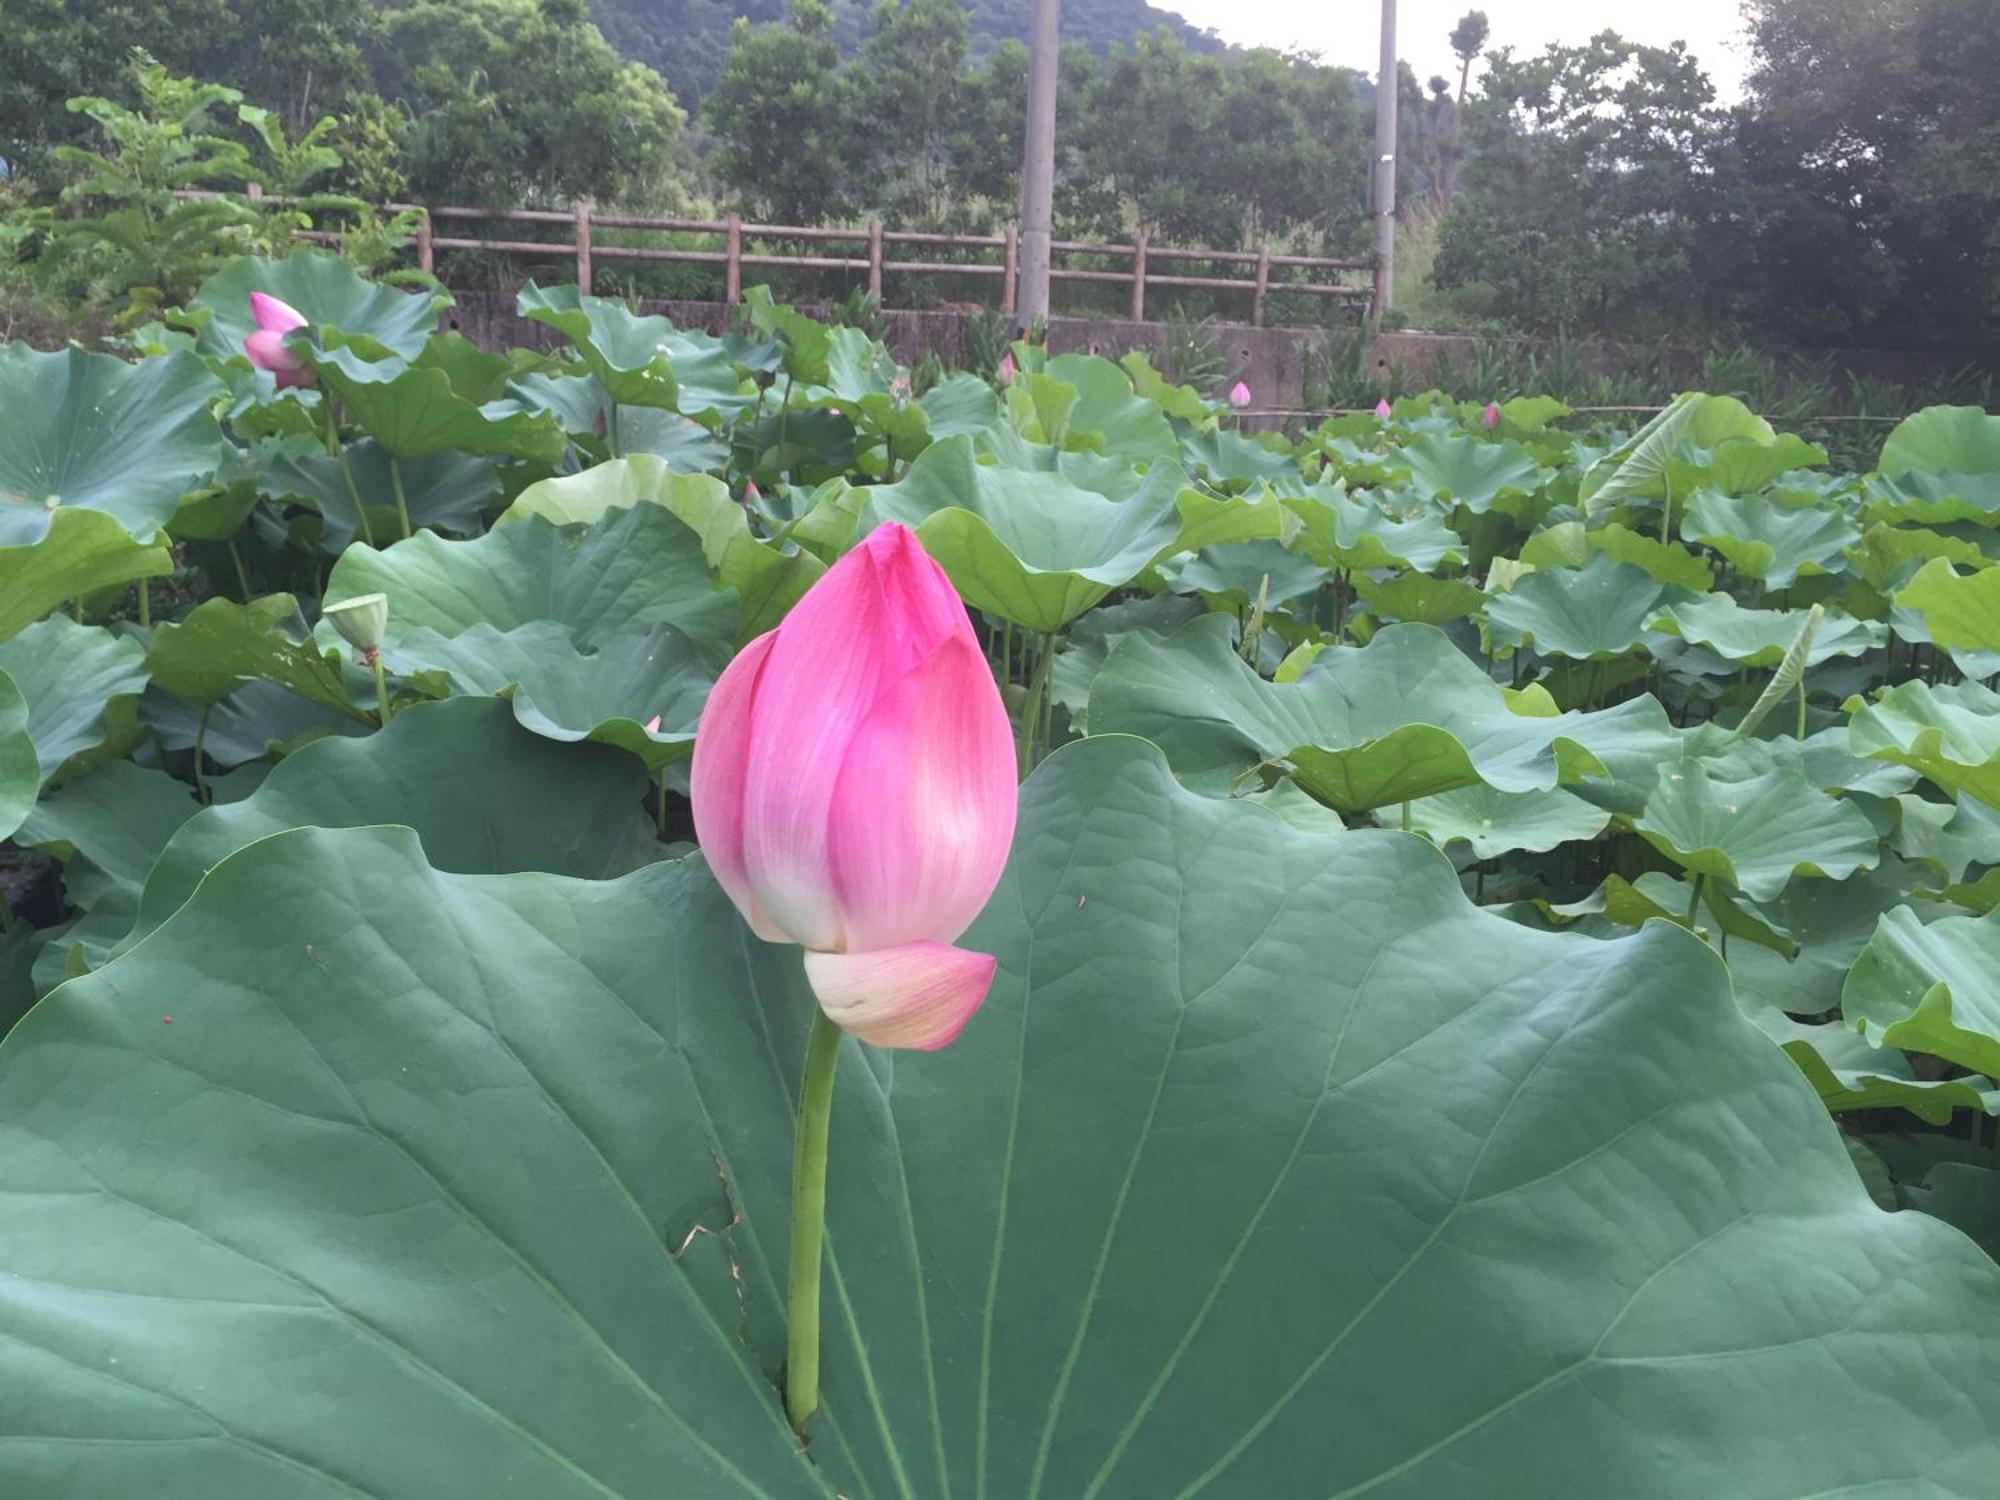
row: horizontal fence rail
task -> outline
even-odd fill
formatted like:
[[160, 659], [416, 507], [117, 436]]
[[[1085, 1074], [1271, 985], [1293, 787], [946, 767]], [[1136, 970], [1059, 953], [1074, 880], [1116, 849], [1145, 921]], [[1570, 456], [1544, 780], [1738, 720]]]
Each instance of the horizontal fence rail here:
[[[746, 222], [737, 214], [715, 219], [598, 213], [587, 200], [565, 210], [387, 204], [382, 212], [419, 214], [414, 246], [419, 268], [434, 275], [439, 252], [468, 251], [571, 259], [579, 289], [589, 293], [596, 261], [660, 262], [721, 267], [725, 302], [740, 302], [745, 267], [866, 273], [868, 293], [880, 299], [890, 275], [933, 275], [999, 279], [999, 311], [1014, 313], [1020, 260], [1018, 226], [988, 235], [888, 229], [877, 218], [855, 228]], [[1128, 287], [1130, 319], [1145, 321], [1149, 288], [1247, 294], [1251, 324], [1263, 327], [1274, 293], [1374, 306], [1378, 284], [1373, 260], [1273, 253], [1266, 244], [1250, 251], [1154, 246], [1141, 234], [1128, 243], [1055, 240], [1052, 282]], [[568, 234], [552, 239], [487, 238], [449, 232], [451, 225], [472, 224], [562, 226]], [[601, 230], [637, 231], [719, 239], [713, 248], [605, 243], [596, 233]], [[854, 249], [857, 253], [780, 253], [745, 246], [747, 240]], [[1185, 264], [1247, 267], [1248, 276], [1185, 275], [1163, 267]], [[1061, 264], [1068, 255], [1123, 263], [1117, 270]], [[298, 237], [314, 243], [338, 244], [339, 233], [305, 228]], [[247, 196], [269, 205], [299, 205], [310, 200], [263, 195], [253, 188]], [[908, 247], [929, 256], [894, 257], [890, 247]], [[961, 261], [935, 258], [944, 251], [978, 256]], [[181, 197], [214, 198], [232, 195], [190, 190]], [[1368, 273], [1367, 282], [1339, 280], [1341, 273]]]

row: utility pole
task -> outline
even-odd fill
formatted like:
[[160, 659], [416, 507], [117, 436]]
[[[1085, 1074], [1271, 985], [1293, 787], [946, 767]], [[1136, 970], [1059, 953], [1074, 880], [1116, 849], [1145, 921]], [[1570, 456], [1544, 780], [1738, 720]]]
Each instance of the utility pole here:
[[1393, 299], [1393, 276], [1396, 218], [1396, 158], [1399, 74], [1396, 47], [1396, 0], [1382, 0], [1375, 136], [1375, 171], [1376, 259], [1372, 321], [1378, 328]]
[[1026, 326], [1049, 316], [1052, 214], [1059, 48], [1060, 0], [1033, 0], [1030, 34], [1030, 60], [1022, 188], [1022, 218], [1019, 317]]

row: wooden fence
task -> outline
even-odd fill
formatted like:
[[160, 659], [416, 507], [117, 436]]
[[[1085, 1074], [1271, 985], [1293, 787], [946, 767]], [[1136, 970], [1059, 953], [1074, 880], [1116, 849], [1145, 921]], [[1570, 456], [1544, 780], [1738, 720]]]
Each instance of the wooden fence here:
[[[385, 211], [418, 213], [415, 249], [419, 268], [434, 273], [439, 252], [468, 251], [571, 259], [578, 288], [589, 293], [596, 261], [663, 262], [721, 267], [726, 302], [739, 302], [746, 267], [866, 273], [868, 293], [881, 299], [889, 276], [942, 275], [997, 279], [1000, 311], [1014, 312], [1019, 268], [1019, 230], [1011, 225], [1000, 235], [971, 235], [887, 229], [877, 218], [860, 227], [836, 228], [746, 222], [734, 213], [722, 219], [673, 218], [597, 212], [587, 200], [567, 210], [511, 209], [390, 204]], [[1129, 287], [1129, 318], [1146, 320], [1149, 288], [1165, 288], [1248, 295], [1250, 323], [1263, 327], [1272, 294], [1296, 295], [1375, 306], [1381, 280], [1373, 260], [1276, 254], [1265, 244], [1252, 251], [1153, 246], [1142, 233], [1129, 243], [1055, 241], [1054, 282]], [[448, 232], [453, 225], [478, 224], [558, 226], [567, 233], [554, 239], [485, 238]], [[721, 242], [710, 248], [605, 243], [596, 232], [609, 229], [700, 237]], [[1239, 276], [1181, 274], [1171, 268], [1188, 264], [1242, 267], [1250, 274]], [[772, 253], [755, 245], [773, 240], [850, 253]], [[1063, 265], [1064, 257], [1093, 257], [1126, 263], [1120, 270]], [[338, 242], [337, 233], [308, 229], [301, 236], [320, 243]], [[1371, 272], [1368, 284], [1343, 283], [1340, 273]], [[971, 252], [978, 257], [960, 261], [933, 258], [947, 252]], [[295, 203], [300, 200], [266, 197], [252, 190], [265, 203]], [[892, 255], [892, 246], [917, 252], [907, 257]]]

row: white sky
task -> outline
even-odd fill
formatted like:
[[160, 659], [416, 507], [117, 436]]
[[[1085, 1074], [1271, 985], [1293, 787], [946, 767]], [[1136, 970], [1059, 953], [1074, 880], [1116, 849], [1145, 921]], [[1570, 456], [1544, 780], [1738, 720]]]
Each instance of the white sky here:
[[[1398, 55], [1410, 64], [1420, 83], [1434, 73], [1456, 79], [1457, 62], [1446, 40], [1457, 19], [1473, 7], [1484, 10], [1491, 24], [1490, 45], [1511, 45], [1518, 55], [1539, 52], [1549, 42], [1575, 43], [1608, 28], [1636, 41], [1656, 45], [1683, 40], [1714, 82], [1722, 103], [1736, 102], [1747, 63], [1738, 0], [1649, 0], [1398, 0]], [[1153, 0], [1234, 43], [1306, 50], [1320, 54], [1325, 60], [1374, 72], [1379, 55], [1379, 0]]]

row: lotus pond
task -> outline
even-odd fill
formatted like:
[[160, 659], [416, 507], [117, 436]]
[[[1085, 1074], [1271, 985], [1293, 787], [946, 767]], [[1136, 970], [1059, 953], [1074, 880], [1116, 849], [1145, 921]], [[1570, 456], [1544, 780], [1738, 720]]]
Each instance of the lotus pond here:
[[[1914, 413], [1855, 471], [1723, 395], [1689, 394], [1638, 430], [1606, 429], [1543, 397], [1461, 404], [1433, 392], [1290, 437], [1241, 431], [1228, 407], [1127, 360], [1016, 349], [1007, 381], [958, 372], [918, 387], [877, 342], [752, 295], [740, 332], [715, 338], [557, 287], [520, 294], [547, 347], [493, 352], [436, 329], [445, 298], [368, 283], [330, 255], [236, 264], [124, 353], [0, 351], [0, 1140], [0, 1490], [13, 1497], [820, 1497], [991, 1500], [1993, 1497], [2000, 1466], [2000, 730], [2000, 418], [1968, 407]], [[883, 522], [908, 526], [963, 600], [1011, 717], [1021, 784], [1012, 855], [964, 944], [998, 959], [990, 993], [954, 1043], [932, 1053], [841, 1043], [827, 1170], [822, 1406], [799, 1441], [784, 1401], [794, 1118], [814, 1001], [796, 949], [754, 937], [694, 846], [688, 774], [703, 705], [730, 660]], [[299, 309], [285, 386], [244, 358], [256, 291]]]

